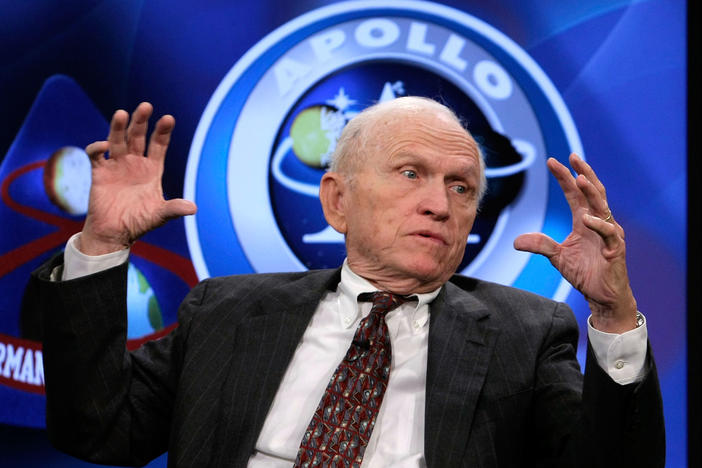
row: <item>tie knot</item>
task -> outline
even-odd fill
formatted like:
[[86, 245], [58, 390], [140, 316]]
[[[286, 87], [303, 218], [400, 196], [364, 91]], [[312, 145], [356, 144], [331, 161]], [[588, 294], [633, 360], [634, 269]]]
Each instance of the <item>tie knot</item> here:
[[395, 294], [385, 291], [376, 291], [371, 293], [363, 293], [358, 296], [358, 300], [361, 302], [372, 302], [372, 311], [386, 313], [394, 309], [410, 299], [409, 297]]

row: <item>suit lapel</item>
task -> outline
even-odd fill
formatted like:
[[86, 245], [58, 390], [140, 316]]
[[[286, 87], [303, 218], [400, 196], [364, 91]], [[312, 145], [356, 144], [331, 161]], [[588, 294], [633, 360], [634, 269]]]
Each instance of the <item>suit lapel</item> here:
[[425, 455], [428, 466], [458, 466], [463, 455], [472, 424], [476, 406], [486, 375], [498, 332], [495, 328], [491, 327], [487, 308], [470, 294], [448, 282], [431, 306], [427, 375], [426, 411], [425, 416]]
[[310, 273], [296, 281], [284, 280], [285, 284], [276, 287], [261, 295], [237, 329], [233, 342], [232, 359], [228, 375], [222, 387], [220, 418], [215, 449], [220, 455], [213, 458], [216, 466], [225, 466], [231, 462], [231, 466], [245, 466], [283, 376], [301, 338], [324, 293], [335, 289], [340, 279], [340, 269]]

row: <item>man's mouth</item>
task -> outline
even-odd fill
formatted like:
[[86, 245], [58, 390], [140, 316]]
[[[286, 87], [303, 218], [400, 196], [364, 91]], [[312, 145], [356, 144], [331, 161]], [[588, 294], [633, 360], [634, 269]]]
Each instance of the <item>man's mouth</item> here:
[[434, 232], [428, 231], [417, 231], [412, 235], [422, 238], [436, 242], [444, 245], [448, 245], [446, 241], [442, 235]]

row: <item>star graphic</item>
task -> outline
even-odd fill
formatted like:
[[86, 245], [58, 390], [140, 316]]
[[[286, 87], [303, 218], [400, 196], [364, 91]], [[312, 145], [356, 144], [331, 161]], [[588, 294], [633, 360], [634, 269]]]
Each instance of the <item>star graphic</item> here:
[[356, 103], [356, 100], [352, 100], [346, 93], [343, 87], [341, 87], [335, 97], [330, 100], [326, 100], [327, 104], [331, 105], [343, 112], [347, 107]]

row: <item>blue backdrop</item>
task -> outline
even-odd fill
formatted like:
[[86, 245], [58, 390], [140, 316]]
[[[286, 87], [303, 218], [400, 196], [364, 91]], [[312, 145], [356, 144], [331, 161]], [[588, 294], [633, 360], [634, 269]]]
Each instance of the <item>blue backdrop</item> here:
[[[106, 135], [109, 118], [116, 108], [132, 109], [143, 99], [153, 103], [157, 113], [173, 114], [178, 122], [166, 163], [163, 188], [167, 197], [187, 196], [199, 203], [199, 217], [171, 223], [151, 233], [135, 246], [130, 277], [130, 346], [165, 332], [174, 324], [176, 306], [198, 278], [218, 274], [334, 265], [344, 255], [337, 238], [327, 237], [312, 191], [322, 170], [300, 161], [293, 149], [295, 117], [323, 107], [343, 121], [374, 100], [402, 94], [427, 94], [450, 103], [477, 129], [481, 140], [489, 148], [495, 132], [508, 136], [519, 153], [516, 160], [489, 159], [490, 169], [509, 168], [510, 174], [491, 177], [492, 203], [476, 227], [462, 271], [528, 289], [569, 302], [583, 327], [588, 307], [540, 258], [498, 253], [521, 228], [540, 228], [558, 238], [568, 231], [567, 210], [542, 168], [546, 155], [564, 160], [571, 149], [583, 153], [604, 181], [613, 212], [626, 230], [630, 276], [640, 308], [646, 315], [663, 388], [669, 467], [686, 466], [686, 77], [686, 2], [593, 0], [577, 2], [519, 1], [370, 2], [362, 5], [325, 1], [257, 2], [69, 1], [0, 2], [0, 103], [0, 298], [0, 466], [85, 466], [49, 447], [43, 429], [44, 398], [40, 348], [27, 280], [29, 272], [57, 251], [82, 222], [80, 203], [71, 197], [86, 179], [69, 175], [68, 153]], [[151, 465], [166, 466], [164, 456]]]

